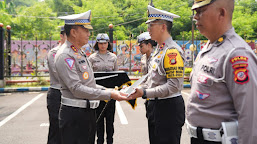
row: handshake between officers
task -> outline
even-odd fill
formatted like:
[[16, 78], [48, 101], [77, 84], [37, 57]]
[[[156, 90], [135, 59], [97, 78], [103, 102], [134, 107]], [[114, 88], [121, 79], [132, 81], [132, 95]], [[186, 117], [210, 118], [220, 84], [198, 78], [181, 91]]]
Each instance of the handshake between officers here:
[[65, 20], [65, 24], [64, 28], [67, 36], [67, 40], [61, 47], [57, 53], [55, 59], [55, 64], [61, 86], [61, 91], [62, 95], [61, 100], [61, 105], [59, 115], [59, 126], [61, 133], [61, 138], [62, 144], [92, 144], [94, 143], [96, 127], [96, 114], [95, 110], [99, 104], [99, 100], [108, 100], [112, 99], [119, 100], [129, 100], [132, 98], [127, 98], [127, 94], [114, 90], [109, 90], [102, 86], [96, 84], [93, 71], [90, 63], [85, 53], [81, 49], [81, 47], [88, 43], [90, 32], [89, 30], [94, 28], [90, 25], [91, 19], [91, 10], [84, 13], [71, 15], [67, 16], [62, 16], [58, 18]]

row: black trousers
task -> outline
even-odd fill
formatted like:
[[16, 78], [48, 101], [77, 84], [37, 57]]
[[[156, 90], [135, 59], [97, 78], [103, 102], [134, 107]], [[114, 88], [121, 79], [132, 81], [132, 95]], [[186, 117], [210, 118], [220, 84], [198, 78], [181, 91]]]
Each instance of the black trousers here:
[[61, 144], [61, 141], [59, 127], [59, 122], [58, 118], [60, 106], [61, 97], [61, 93], [60, 90], [55, 89], [51, 88], [49, 88], [47, 95], [47, 106], [49, 117], [49, 128], [47, 144]]
[[[106, 137], [107, 144], [112, 144], [113, 142], [114, 126], [115, 108], [115, 100], [110, 100], [112, 101], [109, 101], [108, 105], [105, 110], [103, 114], [99, 120], [97, 124], [97, 144], [103, 144], [104, 142], [104, 133], [105, 129], [104, 120], [105, 118], [106, 124], [106, 129], [107, 139]], [[98, 108], [96, 109], [97, 117], [99, 117], [99, 116], [102, 111], [104, 107], [107, 103], [104, 101], [100, 101], [100, 104]]]
[[62, 105], [61, 104], [59, 119], [59, 128], [60, 126], [62, 144], [94, 144], [95, 139], [96, 123], [96, 114], [95, 109], [85, 108], [79, 108]]
[[178, 96], [178, 97], [166, 99], [158, 100], [151, 100], [148, 102], [147, 113], [148, 120], [149, 136], [150, 144], [180, 144], [181, 133], [182, 131], [182, 126], [184, 125], [185, 119], [185, 110], [184, 101], [182, 97], [183, 96]]
[[221, 142], [214, 142], [203, 140], [196, 138], [191, 138], [191, 144], [221, 144]]

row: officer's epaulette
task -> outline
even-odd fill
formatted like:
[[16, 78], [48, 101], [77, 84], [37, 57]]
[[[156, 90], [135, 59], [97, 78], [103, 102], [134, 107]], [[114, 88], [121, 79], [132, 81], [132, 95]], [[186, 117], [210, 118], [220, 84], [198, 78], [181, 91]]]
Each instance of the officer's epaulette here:
[[226, 35], [223, 35], [216, 41], [215, 46], [218, 47], [222, 44], [223, 44], [226, 38]]

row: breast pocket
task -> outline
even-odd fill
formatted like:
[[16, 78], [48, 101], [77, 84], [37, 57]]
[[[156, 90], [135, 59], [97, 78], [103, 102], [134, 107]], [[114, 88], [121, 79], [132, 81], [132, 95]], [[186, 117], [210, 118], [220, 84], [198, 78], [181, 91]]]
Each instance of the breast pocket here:
[[202, 105], [202, 107], [208, 108], [214, 106], [216, 102], [217, 92], [217, 88], [215, 88], [213, 79], [212, 78], [207, 76], [208, 75], [199, 74], [196, 78], [196, 83], [197, 87], [193, 93], [195, 93], [196, 97], [198, 103]]
[[100, 66], [100, 61], [95, 61], [92, 65], [93, 70], [96, 71], [100, 70], [101, 64]]
[[80, 78], [80, 80], [83, 80], [81, 81], [86, 80], [88, 79], [90, 75], [90, 70], [91, 72], [90, 67], [87, 63], [88, 62], [83, 62], [85, 63], [80, 63], [76, 64], [78, 65], [78, 74]]
[[114, 70], [115, 60], [108, 60], [106, 67], [106, 70], [109, 71], [113, 71]]
[[197, 83], [199, 83], [201, 85], [208, 87], [212, 86], [214, 82], [211, 77], [210, 77], [206, 75], [200, 74], [197, 78]]

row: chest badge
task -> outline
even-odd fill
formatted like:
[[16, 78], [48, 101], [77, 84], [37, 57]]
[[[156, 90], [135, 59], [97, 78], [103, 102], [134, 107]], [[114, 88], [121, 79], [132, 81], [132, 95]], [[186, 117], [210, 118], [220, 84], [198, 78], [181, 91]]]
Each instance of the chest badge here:
[[212, 57], [209, 57], [208, 60], [209, 63], [212, 64], [218, 61], [219, 60]]
[[71, 58], [66, 58], [65, 60], [71, 70], [73, 68], [75, 60]]
[[169, 53], [168, 56], [170, 61], [170, 65], [173, 65], [177, 63], [176, 60], [177, 53]]
[[156, 64], [154, 64], [153, 67], [154, 70], [156, 68]]
[[208, 78], [208, 77], [201, 75], [198, 77], [198, 81], [201, 83], [205, 83], [206, 85]]
[[88, 68], [86, 67], [88, 66], [84, 65], [81, 67], [85, 70]]
[[210, 96], [210, 94], [202, 93], [196, 90], [196, 93], [199, 99], [202, 100], [203, 100]]
[[88, 72], [84, 72], [83, 75], [83, 77], [86, 81], [89, 77], [89, 76]]

